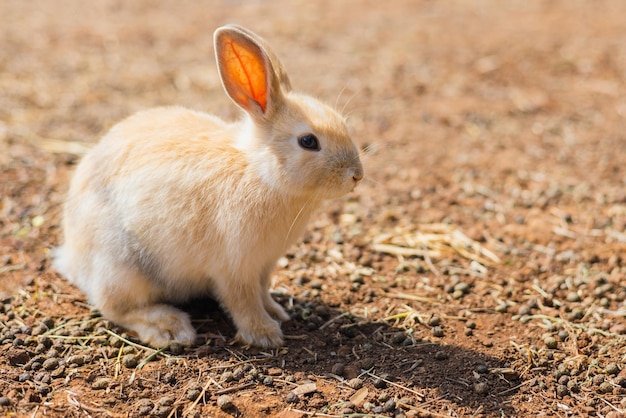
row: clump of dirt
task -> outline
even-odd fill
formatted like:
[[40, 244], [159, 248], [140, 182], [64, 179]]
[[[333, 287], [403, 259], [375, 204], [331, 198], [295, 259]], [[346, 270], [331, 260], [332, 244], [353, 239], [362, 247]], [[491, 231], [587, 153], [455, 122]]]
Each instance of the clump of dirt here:
[[[392, 8], [378, 2], [230, 2], [158, 4], [145, 1], [88, 3], [69, 0], [61, 3], [0, 2], [3, 47], [0, 51], [0, 293], [0, 411], [18, 416], [366, 416], [622, 416], [626, 410], [626, 242], [625, 145], [623, 127], [626, 121], [626, 4], [619, 1], [530, 3], [517, 1], [442, 4], [428, 1], [397, 1]], [[212, 29], [227, 22], [242, 23], [270, 40], [298, 87], [343, 107], [363, 156], [367, 179], [344, 200], [328, 202], [314, 218], [305, 237], [281, 259], [275, 273], [274, 296], [292, 316], [282, 327], [287, 340], [282, 348], [265, 351], [233, 344], [235, 328], [214, 302], [203, 298], [186, 306], [200, 335], [196, 345], [154, 350], [102, 318], [81, 295], [50, 267], [50, 250], [59, 243], [60, 209], [71, 173], [80, 156], [112, 125], [137, 109], [176, 103], [231, 118], [237, 113], [224, 94], [212, 61]]]

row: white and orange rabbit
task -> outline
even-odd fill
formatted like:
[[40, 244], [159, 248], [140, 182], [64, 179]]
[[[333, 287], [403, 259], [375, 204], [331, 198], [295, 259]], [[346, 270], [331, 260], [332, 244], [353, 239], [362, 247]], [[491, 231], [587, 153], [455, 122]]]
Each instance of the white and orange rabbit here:
[[214, 36], [219, 74], [227, 94], [245, 113], [241, 120], [230, 124], [214, 116], [178, 107], [158, 108], [140, 112], [115, 125], [83, 159], [73, 177], [63, 212], [64, 244], [55, 251], [55, 268], [86, 293], [90, 301], [110, 320], [137, 333], [141, 340], [159, 348], [173, 342], [192, 344], [197, 337], [188, 315], [168, 303], [181, 303], [199, 295], [213, 295], [233, 318], [240, 342], [270, 348], [283, 344], [280, 322], [290, 318], [269, 293], [270, 276], [277, 260], [302, 233], [309, 216], [322, 199], [337, 198], [353, 190], [363, 175], [359, 154], [346, 129], [344, 118], [331, 108], [310, 97], [292, 91], [286, 72], [261, 37], [237, 25], [219, 27]]

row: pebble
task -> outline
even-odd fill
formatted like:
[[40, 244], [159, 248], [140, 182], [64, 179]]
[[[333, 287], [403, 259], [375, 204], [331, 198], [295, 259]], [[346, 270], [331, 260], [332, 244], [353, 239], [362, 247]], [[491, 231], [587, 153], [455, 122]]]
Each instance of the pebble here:
[[336, 375], [343, 376], [343, 374], [345, 370], [345, 364], [343, 363], [336, 363], [332, 366], [331, 371], [332, 373]]
[[441, 319], [439, 316], [435, 315], [431, 317], [428, 322], [428, 325], [432, 327], [439, 326], [441, 323]]
[[481, 364], [476, 367], [476, 371], [480, 374], [485, 374], [489, 373], [489, 369], [488, 366], [484, 365], [485, 364]]
[[323, 281], [318, 279], [313, 279], [307, 284], [313, 289], [322, 289], [323, 283]]
[[77, 354], [79, 355], [73, 355], [67, 358], [67, 364], [75, 366], [81, 366], [85, 364], [85, 356], [83, 355]]
[[449, 359], [448, 358], [448, 354], [446, 352], [442, 351], [437, 351], [434, 355], [434, 357], [435, 359], [440, 361]]
[[357, 390], [361, 388], [363, 385], [363, 380], [359, 378], [353, 378], [348, 381], [348, 386], [353, 389]]
[[183, 345], [182, 345], [179, 343], [174, 342], [169, 345], [169, 351], [174, 355], [180, 355], [183, 353], [184, 349]]
[[475, 393], [482, 395], [484, 395], [488, 393], [488, 384], [484, 382], [479, 382], [474, 385], [474, 389]]
[[439, 326], [436, 326], [432, 328], [432, 332], [433, 336], [438, 337], [443, 337], [444, 335], [443, 329]]
[[235, 380], [234, 372], [226, 370], [228, 371], [224, 371], [221, 376], [221, 381], [224, 382], [230, 382]]
[[405, 341], [406, 337], [406, 334], [403, 332], [397, 332], [393, 334], [392, 338], [392, 342], [395, 344], [401, 344]]
[[6, 357], [9, 362], [9, 364], [13, 366], [22, 365], [26, 364], [29, 360], [29, 355], [27, 351], [22, 349], [10, 348], [6, 353]]
[[558, 344], [557, 340], [553, 337], [552, 336], [548, 336], [544, 338], [544, 343], [548, 349], [556, 349], [558, 345]]
[[135, 368], [138, 364], [138, 360], [136, 355], [134, 354], [125, 354], [122, 359], [122, 363], [125, 367], [130, 369]]
[[379, 378], [375, 378], [373, 382], [374, 387], [379, 389], [383, 389], [387, 387], [387, 383], [383, 379]]
[[187, 395], [186, 396], [189, 401], [196, 401], [198, 398], [202, 393], [201, 389], [190, 389], [187, 393]]
[[578, 383], [574, 380], [569, 380], [566, 385], [569, 390], [574, 393], [579, 393], [580, 391], [580, 387]]
[[568, 395], [569, 393], [567, 386], [559, 384], [556, 388], [556, 393], [558, 397], [563, 397]]
[[299, 400], [299, 396], [292, 392], [289, 392], [286, 396], [286, 402], [289, 403], [297, 403]]
[[580, 295], [576, 292], [569, 292], [566, 297], [566, 300], [569, 302], [578, 302], [581, 300]]
[[31, 374], [28, 372], [22, 372], [18, 377], [18, 381], [21, 382], [29, 381], [33, 379]]
[[383, 406], [383, 411], [386, 412], [393, 412], [396, 408], [396, 402], [393, 399], [387, 400]]
[[605, 372], [610, 375], [617, 375], [620, 371], [620, 370], [619, 366], [615, 363], [608, 363], [605, 368]]
[[502, 303], [495, 307], [495, 311], [499, 313], [506, 313], [508, 309], [508, 305], [506, 303]]
[[105, 389], [109, 386], [111, 379], [107, 378], [97, 378], [92, 384], [92, 388], [98, 390]]
[[266, 386], [273, 386], [274, 384], [274, 379], [270, 376], [268, 376], [263, 379], [263, 384]]
[[166, 405], [162, 405], [157, 407], [151, 412], [151, 416], [152, 415], [159, 418], [165, 418], [171, 415], [173, 408], [172, 406]]
[[610, 382], [606, 381], [602, 383], [601, 383], [599, 387], [599, 392], [605, 394], [612, 393], [613, 389], [613, 386]]
[[59, 366], [59, 361], [57, 358], [53, 357], [44, 361], [42, 365], [43, 369], [50, 371], [53, 370], [57, 369]]
[[8, 397], [2, 396], [0, 396], [0, 406], [9, 406], [11, 405], [11, 401]]
[[229, 395], [222, 395], [218, 397], [217, 402], [217, 406], [221, 409], [225, 411], [233, 407], [233, 398]]

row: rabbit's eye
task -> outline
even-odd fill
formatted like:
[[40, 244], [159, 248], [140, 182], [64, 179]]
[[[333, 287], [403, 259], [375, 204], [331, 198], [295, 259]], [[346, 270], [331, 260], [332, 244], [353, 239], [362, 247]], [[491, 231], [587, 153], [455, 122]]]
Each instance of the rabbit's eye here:
[[313, 151], [320, 151], [320, 148], [319, 143], [317, 137], [313, 134], [306, 134], [299, 137], [298, 138], [298, 142], [299, 146], [305, 149]]

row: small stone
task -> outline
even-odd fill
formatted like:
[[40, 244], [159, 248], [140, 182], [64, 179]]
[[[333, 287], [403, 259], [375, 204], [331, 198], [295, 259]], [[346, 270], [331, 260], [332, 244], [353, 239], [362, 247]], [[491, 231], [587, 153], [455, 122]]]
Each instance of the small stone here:
[[323, 281], [318, 279], [314, 279], [309, 282], [309, 286], [313, 289], [322, 289], [323, 283]]
[[0, 406], [9, 406], [11, 405], [11, 401], [8, 397], [2, 396], [0, 396]]
[[441, 361], [446, 360], [448, 359], [448, 355], [446, 352], [442, 351], [438, 351], [434, 354], [434, 358], [437, 360]]
[[473, 330], [470, 328], [465, 328], [464, 330], [464, 334], [469, 337], [473, 335]]
[[488, 384], [484, 382], [479, 382], [475, 384], [474, 385], [474, 392], [480, 395], [484, 395], [488, 393]]
[[270, 376], [268, 376], [263, 379], [263, 384], [266, 386], [273, 386], [274, 384], [274, 379]]
[[567, 386], [563, 385], [557, 385], [556, 389], [556, 393], [558, 397], [563, 397], [568, 395], [569, 393]]
[[153, 406], [152, 402], [148, 399], [141, 399], [137, 402], [136, 407], [139, 415], [141, 416], [145, 416], [150, 414], [153, 408]]
[[577, 393], [581, 392], [580, 391], [580, 387], [576, 381], [574, 380], [569, 380], [566, 385], [570, 392]]
[[387, 400], [383, 406], [383, 411], [386, 412], [393, 412], [396, 408], [396, 402], [393, 399]]
[[289, 392], [286, 396], [286, 402], [289, 403], [297, 403], [299, 400], [299, 396], [292, 392]]
[[59, 361], [57, 358], [53, 357], [44, 361], [42, 365], [43, 369], [48, 371], [55, 370], [59, 365]]
[[385, 392], [383, 392], [379, 395], [378, 400], [378, 401], [384, 403], [388, 401], [391, 397], [390, 397], [389, 393]]
[[619, 366], [615, 363], [608, 363], [605, 368], [605, 372], [610, 375], [617, 375], [620, 371], [620, 370]]
[[226, 370], [228, 371], [224, 371], [221, 376], [221, 381], [224, 382], [231, 382], [235, 380], [234, 374], [232, 371]]
[[333, 365], [331, 369], [331, 372], [336, 375], [343, 376], [343, 374], [345, 370], [345, 364], [343, 363], [337, 363]]
[[432, 328], [432, 332], [433, 336], [438, 337], [443, 337], [444, 335], [443, 329], [439, 326], [436, 326]]
[[558, 343], [556, 339], [554, 337], [550, 336], [546, 336], [544, 339], [544, 343], [548, 349], [556, 349], [558, 345]]
[[122, 359], [122, 363], [125, 367], [130, 369], [135, 368], [138, 364], [138, 360], [136, 355], [134, 354], [126, 354]]
[[22, 349], [11, 348], [6, 352], [6, 357], [8, 360], [10, 365], [15, 366], [21, 365], [25, 365], [30, 359], [29, 355], [27, 351]]
[[169, 345], [169, 351], [174, 355], [180, 355], [183, 353], [184, 349], [183, 345], [179, 344], [181, 343], [174, 342]]
[[489, 373], [489, 369], [488, 366], [484, 365], [485, 364], [481, 364], [477, 366], [476, 371], [480, 374], [485, 374]]
[[279, 367], [270, 367], [267, 371], [267, 375], [272, 376], [281, 376], [283, 373], [283, 369]]
[[506, 313], [508, 309], [508, 305], [506, 303], [502, 303], [495, 307], [495, 311], [499, 313]]
[[476, 329], [476, 325], [475, 321], [471, 320], [467, 320], [469, 321], [466, 321], [465, 326], [470, 329]]
[[28, 372], [22, 372], [18, 377], [18, 381], [21, 382], [29, 381], [33, 379], [31, 374]]
[[82, 366], [85, 362], [85, 357], [86, 356], [78, 354], [80, 355], [73, 355], [67, 358], [67, 364], [75, 366]]
[[348, 386], [353, 389], [357, 390], [361, 388], [363, 385], [363, 380], [359, 378], [353, 378], [348, 381]]
[[233, 407], [233, 398], [229, 395], [222, 395], [218, 397], [217, 402], [217, 406], [221, 409], [225, 411]]
[[387, 387], [387, 383], [383, 379], [379, 378], [375, 378], [373, 382], [374, 387], [379, 389], [383, 389]]
[[599, 392], [605, 394], [612, 393], [613, 390], [613, 386], [610, 382], [606, 381], [599, 385]]
[[441, 323], [441, 319], [439, 316], [435, 315], [431, 317], [428, 322], [428, 325], [432, 327], [439, 326]]
[[52, 329], [54, 326], [54, 320], [51, 318], [44, 318], [41, 323], [41, 325], [45, 326], [48, 329]]
[[150, 414], [158, 418], [166, 418], [171, 415], [173, 408], [172, 406], [168, 405], [160, 405], [155, 408]]
[[98, 390], [106, 389], [109, 385], [111, 381], [111, 379], [107, 378], [97, 378], [92, 384], [92, 388]]
[[566, 297], [566, 300], [569, 302], [578, 302], [581, 300], [580, 295], [576, 292], [569, 292]]
[[187, 392], [186, 396], [189, 401], [196, 401], [197, 398], [201, 396], [202, 392], [202, 390], [198, 389], [191, 389]]
[[[623, 388], [626, 388], [626, 377], [624, 376], [619, 376], [614, 379], [614, 383], [619, 386]], [[625, 397], [624, 399], [626, 399]]]
[[48, 395], [51, 391], [51, 389], [49, 385], [47, 384], [39, 384], [41, 385], [37, 385], [36, 388], [37, 392], [41, 395], [44, 396]]
[[406, 334], [403, 332], [397, 332], [393, 334], [392, 338], [392, 342], [395, 344], [401, 344], [405, 341], [406, 337]]

